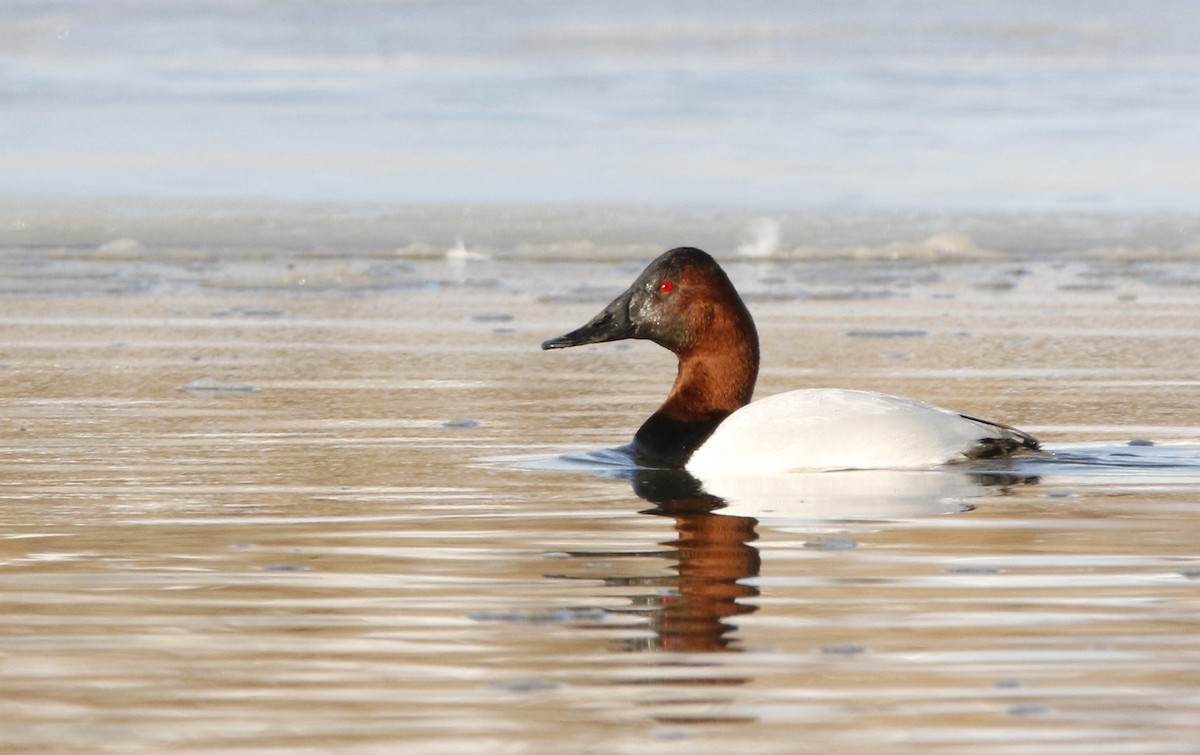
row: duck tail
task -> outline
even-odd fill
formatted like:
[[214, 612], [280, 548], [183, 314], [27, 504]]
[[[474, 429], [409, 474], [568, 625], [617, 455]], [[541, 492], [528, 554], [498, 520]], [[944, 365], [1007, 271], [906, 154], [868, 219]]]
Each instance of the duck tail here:
[[1023, 431], [1008, 425], [967, 415], [961, 414], [963, 418], [995, 431], [995, 434], [981, 438], [973, 445], [963, 452], [968, 459], [987, 459], [1004, 457], [1023, 452], [1036, 452], [1041, 450], [1041, 443], [1037, 438]]

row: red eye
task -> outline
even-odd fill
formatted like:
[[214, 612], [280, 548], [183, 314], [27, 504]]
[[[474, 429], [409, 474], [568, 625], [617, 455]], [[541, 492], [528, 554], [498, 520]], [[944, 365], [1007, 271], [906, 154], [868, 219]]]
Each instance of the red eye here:
[[673, 283], [669, 280], [664, 280], [659, 284], [658, 289], [662, 294], [668, 294], [672, 291], [674, 287]]

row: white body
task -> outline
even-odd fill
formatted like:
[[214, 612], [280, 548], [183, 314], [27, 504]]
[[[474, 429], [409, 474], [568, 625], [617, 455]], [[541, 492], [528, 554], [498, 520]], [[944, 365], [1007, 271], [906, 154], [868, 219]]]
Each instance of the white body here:
[[689, 460], [685, 468], [700, 479], [710, 475], [753, 475], [800, 471], [860, 469], [907, 469], [926, 468], [965, 458], [963, 453], [983, 439], [1006, 436], [1002, 429], [917, 400], [866, 391], [838, 389], [804, 389], [774, 395], [749, 403], [725, 419]]

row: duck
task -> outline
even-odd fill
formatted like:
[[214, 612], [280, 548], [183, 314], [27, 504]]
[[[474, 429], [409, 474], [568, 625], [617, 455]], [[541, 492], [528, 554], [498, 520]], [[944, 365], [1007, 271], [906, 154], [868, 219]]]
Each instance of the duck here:
[[810, 388], [787, 391], [752, 401], [760, 363], [759, 339], [753, 318], [725, 271], [711, 255], [692, 246], [671, 249], [652, 261], [631, 285], [583, 326], [540, 344], [545, 351], [630, 339], [646, 339], [674, 353], [679, 361], [676, 378], [663, 404], [639, 427], [630, 443], [618, 449], [639, 467], [683, 469], [694, 475], [719, 474], [756, 475], [815, 471], [881, 469], [920, 469], [1041, 451], [1041, 444], [1034, 436], [1014, 427], [901, 396], [846, 388]]

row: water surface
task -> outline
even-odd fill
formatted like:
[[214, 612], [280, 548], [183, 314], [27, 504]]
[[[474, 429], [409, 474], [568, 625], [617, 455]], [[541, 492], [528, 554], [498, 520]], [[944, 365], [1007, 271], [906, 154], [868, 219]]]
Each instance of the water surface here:
[[[24, 205], [0, 264], [0, 465], [0, 740], [9, 751], [695, 752], [697, 748], [739, 752], [1164, 753], [1194, 750], [1200, 694], [1200, 358], [1194, 225], [1170, 217], [777, 217], [786, 241], [764, 258], [745, 238], [754, 218], [718, 213], [407, 210], [393, 215], [305, 208], [173, 214], [89, 205]], [[765, 363], [758, 394], [821, 384], [887, 390], [1018, 424], [1040, 435], [1061, 457], [996, 468], [885, 475], [806, 475], [778, 487], [732, 491], [729, 504], [657, 477], [633, 476], [577, 456], [625, 442], [667, 390], [672, 359], [648, 343], [613, 344], [543, 354], [537, 344], [587, 319], [660, 251], [649, 228], [703, 230], [745, 294], [762, 332]], [[458, 244], [445, 219], [472, 223], [476, 243]]]

